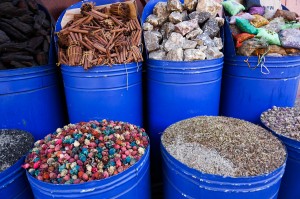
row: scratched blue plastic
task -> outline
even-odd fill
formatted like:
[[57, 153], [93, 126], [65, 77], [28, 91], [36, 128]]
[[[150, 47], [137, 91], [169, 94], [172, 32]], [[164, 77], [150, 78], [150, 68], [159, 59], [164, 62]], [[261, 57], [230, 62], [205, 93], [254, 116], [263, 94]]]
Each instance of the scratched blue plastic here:
[[[142, 83], [142, 63], [131, 63], [127, 64], [118, 64], [111, 67], [106, 65], [94, 67], [85, 71], [82, 66], [72, 66], [62, 65], [61, 70], [63, 77], [68, 113], [70, 122], [74, 123], [82, 121], [109, 119], [128, 122], [139, 126], [143, 126]], [[61, 31], [61, 20], [66, 11], [66, 9], [60, 16], [56, 24], [56, 32]], [[123, 1], [102, 0], [92, 1], [99, 5]], [[83, 1], [70, 6], [67, 10], [74, 8], [80, 8], [83, 3], [88, 1]]]
[[300, 142], [278, 134], [270, 129], [264, 125], [263, 120], [262, 122], [263, 126], [267, 129], [269, 130], [282, 141], [285, 145], [287, 149], [288, 155], [288, 159], [287, 159], [285, 172], [283, 177], [282, 180], [279, 192], [278, 199], [293, 199], [300, 198], [300, 188], [299, 190], [300, 180]]
[[0, 70], [0, 128], [13, 129], [21, 129], [32, 133], [35, 139], [35, 140], [43, 138], [46, 135], [56, 130], [56, 128], [65, 124], [65, 116], [62, 95], [57, 68], [55, 64], [54, 43], [51, 41], [49, 53], [49, 64], [42, 66], [36, 66], [28, 68], [5, 70]]
[[279, 168], [269, 174], [252, 177], [225, 177], [217, 175], [207, 174], [188, 167], [177, 160], [167, 152], [163, 145], [161, 145], [163, 163], [164, 185], [164, 199], [186, 199], [184, 198], [192, 199], [276, 199], [280, 185], [281, 179], [284, 172], [286, 163], [285, 163]]
[[27, 172], [27, 177], [30, 183], [35, 199], [52, 199], [54, 198], [61, 199], [112, 199], [116, 198], [121, 199], [150, 199], [150, 187], [149, 156], [150, 152], [149, 147], [145, 151], [145, 153], [140, 160], [123, 172], [111, 177], [102, 180], [98, 180], [81, 184], [63, 185], [57, 185], [43, 182], [38, 180], [33, 177]]
[[255, 67], [258, 61], [258, 57], [252, 55], [249, 59], [244, 56], [237, 56], [235, 50], [234, 44], [228, 21], [225, 21], [225, 54], [223, 75], [222, 84], [221, 95], [220, 114], [226, 116], [243, 119], [255, 123], [259, 123], [260, 121], [259, 117], [262, 112], [273, 106], [293, 106], [296, 99], [300, 74], [300, 56], [266, 57], [264, 64], [267, 69], [259, 65], [255, 70], [249, 69], [247, 63], [244, 61], [248, 59], [251, 67]]

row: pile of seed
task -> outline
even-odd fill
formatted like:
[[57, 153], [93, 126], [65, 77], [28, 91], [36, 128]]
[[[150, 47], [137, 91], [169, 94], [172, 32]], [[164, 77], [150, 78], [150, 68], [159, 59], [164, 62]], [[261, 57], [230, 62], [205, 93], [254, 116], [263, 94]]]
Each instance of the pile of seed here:
[[277, 107], [275, 106], [271, 109], [269, 109], [261, 115], [261, 119], [262, 123], [272, 130], [277, 133], [295, 140], [300, 141], [300, 108], [298, 107]]
[[149, 140], [145, 130], [129, 123], [114, 121], [103, 120], [99, 121], [82, 122], [77, 124], [70, 124], [62, 128], [57, 129], [55, 133], [47, 135], [43, 140], [37, 141], [27, 157], [23, 168], [27, 169], [30, 174], [39, 180], [50, 183], [57, 184], [75, 184], [82, 183], [94, 180], [104, 179], [122, 172], [137, 162], [144, 155], [145, 151], [148, 146]]
[[2, 129], [4, 130], [0, 130], [0, 172], [1, 172], [5, 170], [14, 164], [23, 156], [30, 150], [34, 142], [34, 140], [33, 136], [29, 133], [24, 131], [18, 130], [12, 130]]
[[162, 137], [162, 144], [171, 155], [179, 161], [188, 166], [202, 172], [217, 175], [236, 177], [247, 176], [256, 176], [269, 173], [280, 167], [284, 162], [286, 158], [286, 153], [284, 147], [278, 139], [269, 132], [261, 127], [248, 122], [232, 118], [222, 117], [196, 117], [185, 120], [183, 120], [172, 125], [166, 129]]

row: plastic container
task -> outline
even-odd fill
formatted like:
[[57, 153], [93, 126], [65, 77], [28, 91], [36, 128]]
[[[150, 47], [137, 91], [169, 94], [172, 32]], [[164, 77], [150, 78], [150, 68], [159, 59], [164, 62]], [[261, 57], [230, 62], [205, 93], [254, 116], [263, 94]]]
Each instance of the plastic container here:
[[57, 68], [55, 64], [54, 49], [54, 43], [51, 41], [49, 52], [49, 64], [42, 66], [35, 66], [26, 68], [7, 70], [0, 70], [0, 128], [13, 129], [21, 129], [32, 133], [36, 141], [37, 140], [42, 138], [46, 135], [55, 131], [57, 126], [63, 126], [65, 123], [65, 118], [63, 100]]
[[[219, 109], [221, 82], [223, 63], [223, 58], [217, 58], [219, 59], [187, 62], [189, 61], [171, 61], [147, 59], [146, 63], [147, 67], [147, 78], [146, 82], [147, 88], [146, 98], [147, 110], [147, 120], [146, 125], [150, 136], [152, 148], [152, 161], [157, 163], [152, 165], [157, 168], [153, 170], [161, 170], [160, 163], [160, 137], [162, 132], [170, 125], [178, 121], [188, 118], [201, 115], [208, 115], [215, 116], [219, 114]], [[142, 23], [146, 20], [147, 16], [151, 15], [155, 4], [161, 1], [158, 0], [150, 0], [146, 5], [143, 11], [142, 19]], [[154, 176], [161, 176], [155, 171], [156, 175]], [[161, 2], [166, 2], [168, 0], [164, 0]]]
[[164, 189], [165, 199], [172, 199], [174, 198], [178, 199], [183, 198], [212, 199], [220, 198], [241, 199], [276, 199], [280, 185], [281, 179], [285, 169], [285, 163], [279, 168], [269, 174], [252, 177], [225, 177], [217, 175], [207, 174], [188, 167], [177, 160], [166, 151], [165, 147], [161, 145], [162, 156], [163, 160], [164, 184]]
[[110, 199], [114, 198], [125, 199], [137, 198], [150, 199], [150, 180], [149, 163], [150, 145], [146, 150], [144, 154], [141, 159], [132, 166], [123, 172], [111, 177], [102, 180], [98, 180], [81, 184], [64, 185], [46, 183], [38, 180], [33, 177], [27, 172], [27, 176], [36, 199], [51, 199], [55, 198], [62, 199], [70, 198], [77, 199], [75, 198], [98, 199]]
[[[123, 121], [131, 123], [139, 126], [143, 126], [142, 84], [142, 63], [130, 63], [128, 64], [118, 64], [111, 67], [106, 65], [104, 66], [97, 66], [87, 70], [84, 70], [82, 66], [72, 66], [62, 65], [61, 70], [63, 77], [69, 119], [71, 123], [75, 123], [83, 121], [97, 120], [106, 119]], [[59, 18], [56, 24], [56, 32], [61, 31], [61, 22], [66, 10], [65, 10]], [[99, 5], [113, 3], [118, 1], [104, 0], [92, 1]], [[67, 10], [75, 8], [80, 8], [83, 3], [88, 1], [82, 1], [69, 7]]]
[[[6, 199], [32, 199], [33, 197], [32, 192], [30, 186], [26, 177], [25, 170], [21, 167], [24, 162], [25, 158], [25, 152], [24, 154], [16, 153], [19, 155], [23, 155], [21, 158], [8, 168], [0, 172], [0, 198]], [[0, 129], [0, 134], [4, 133], [5, 135], [10, 134], [15, 135], [19, 133], [24, 133], [24, 132], [20, 130], [10, 129]], [[31, 146], [27, 144], [26, 144], [27, 145], [22, 147], [22, 151], [27, 150], [25, 149]], [[33, 145], [33, 137], [29, 137], [32, 143]], [[7, 148], [11, 149], [11, 146], [12, 146], [16, 145], [14, 144], [9, 147]], [[18, 142], [23, 141], [18, 138]], [[0, 162], [1, 166], [2, 162]], [[25, 132], [28, 134], [30, 133]], [[6, 154], [5, 157], [7, 157]], [[13, 137], [12, 135], [11, 138]], [[3, 147], [2, 145], [1, 148]]]
[[300, 179], [300, 169], [299, 171], [300, 165], [300, 142], [278, 134], [271, 129], [267, 127], [263, 124], [264, 127], [270, 131], [282, 141], [285, 145], [287, 149], [288, 157], [287, 159], [285, 172], [283, 176], [279, 192], [278, 199], [291, 199], [300, 198], [300, 191], [299, 187]]
[[0, 194], [1, 198], [5, 198], [24, 199], [32, 199], [33, 197], [31, 189], [25, 174], [25, 170], [20, 166], [24, 163], [25, 157], [24, 155], [23, 157], [10, 167], [2, 172], [0, 172]]
[[293, 107], [296, 99], [299, 81], [300, 71], [300, 56], [265, 57], [264, 67], [261, 63], [254, 71], [250, 69], [244, 60], [248, 59], [251, 67], [257, 66], [258, 57], [254, 56], [249, 57], [236, 55], [233, 41], [230, 29], [227, 20], [225, 23], [225, 54], [223, 75], [221, 96], [220, 113], [222, 115], [246, 120], [255, 123], [260, 123], [260, 114], [264, 111], [273, 106]]

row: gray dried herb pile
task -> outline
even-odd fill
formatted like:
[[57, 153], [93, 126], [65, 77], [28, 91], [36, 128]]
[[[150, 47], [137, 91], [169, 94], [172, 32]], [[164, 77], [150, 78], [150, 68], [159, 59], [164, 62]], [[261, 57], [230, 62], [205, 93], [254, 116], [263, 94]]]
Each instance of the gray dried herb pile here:
[[292, 107], [277, 107], [275, 106], [271, 109], [269, 109], [261, 115], [261, 121], [269, 128], [278, 134], [288, 137], [295, 140], [300, 141], [300, 110], [299, 106], [291, 108]]
[[255, 176], [269, 173], [280, 167], [284, 162], [286, 158], [286, 152], [284, 147], [278, 139], [269, 132], [263, 128], [248, 122], [232, 118], [222, 117], [210, 117], [202, 116], [180, 121], [172, 125], [166, 129], [162, 137], [162, 144], [171, 155], [179, 161], [188, 166], [202, 172], [217, 175], [236, 177], [240, 177]]

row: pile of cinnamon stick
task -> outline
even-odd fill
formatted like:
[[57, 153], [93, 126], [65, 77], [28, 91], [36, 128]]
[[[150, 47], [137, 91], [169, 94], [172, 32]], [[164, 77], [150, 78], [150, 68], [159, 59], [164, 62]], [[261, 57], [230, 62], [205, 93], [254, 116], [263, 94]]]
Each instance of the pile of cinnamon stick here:
[[118, 15], [114, 12], [110, 12], [110, 7], [103, 7], [98, 9], [91, 3], [84, 3], [81, 8], [81, 14], [75, 14], [74, 19], [67, 23], [63, 29], [58, 34], [58, 38], [59, 50], [58, 55], [59, 63], [72, 66], [76, 66], [80, 65], [87, 69], [97, 65], [107, 65], [120, 64], [143, 61], [141, 50], [141, 40], [142, 30], [137, 18], [129, 17], [129, 12], [127, 17], [124, 17], [124, 11], [122, 15]]

